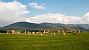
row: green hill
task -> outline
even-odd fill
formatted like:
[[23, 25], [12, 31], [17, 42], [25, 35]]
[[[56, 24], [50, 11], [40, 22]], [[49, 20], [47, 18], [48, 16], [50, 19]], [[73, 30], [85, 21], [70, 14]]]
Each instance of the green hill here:
[[54, 23], [41, 23], [39, 24], [26, 22], [16, 22], [18, 23], [14, 23], [0, 28], [0, 30], [44, 30], [48, 29], [52, 30], [65, 29], [78, 29], [82, 31], [89, 31], [89, 24], [68, 24], [64, 25], [66, 24]]

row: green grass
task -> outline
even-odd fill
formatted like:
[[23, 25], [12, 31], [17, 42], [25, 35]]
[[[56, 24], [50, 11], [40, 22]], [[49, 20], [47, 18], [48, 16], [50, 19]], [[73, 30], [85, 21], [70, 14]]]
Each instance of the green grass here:
[[65, 36], [61, 35], [51, 36], [35, 36], [37, 35], [33, 36], [25, 35], [20, 35], [6, 34], [0, 34], [0, 50], [89, 50], [89, 33], [85, 32], [86, 33], [81, 33], [79, 36], [75, 35], [69, 34]]

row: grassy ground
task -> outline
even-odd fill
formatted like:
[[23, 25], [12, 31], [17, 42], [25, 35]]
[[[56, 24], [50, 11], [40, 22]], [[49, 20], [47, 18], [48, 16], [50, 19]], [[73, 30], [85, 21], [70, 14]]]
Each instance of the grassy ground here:
[[69, 34], [65, 36], [61, 35], [51, 36], [33, 36], [29, 35], [31, 36], [27, 35], [19, 35], [5, 34], [0, 34], [0, 50], [89, 50], [89, 33], [82, 33], [78, 36], [76, 35]]

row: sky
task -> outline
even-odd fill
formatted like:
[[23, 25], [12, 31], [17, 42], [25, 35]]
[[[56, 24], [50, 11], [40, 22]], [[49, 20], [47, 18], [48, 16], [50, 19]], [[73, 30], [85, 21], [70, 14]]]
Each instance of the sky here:
[[0, 0], [0, 26], [3, 26], [8, 25], [12, 23], [19, 22], [25, 22], [40, 23], [46, 22], [49, 23], [57, 23], [72, 24], [89, 24], [89, 0]]

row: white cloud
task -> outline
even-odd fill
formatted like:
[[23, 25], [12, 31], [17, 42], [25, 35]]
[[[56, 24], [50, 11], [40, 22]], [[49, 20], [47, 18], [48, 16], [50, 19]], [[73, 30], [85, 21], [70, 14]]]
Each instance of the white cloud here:
[[12, 2], [0, 2], [0, 25], [4, 25], [16, 22], [23, 21], [24, 19], [25, 18], [19, 16], [29, 13], [29, 10], [28, 12], [26, 6], [20, 3], [21, 2], [14, 1]]
[[85, 23], [82, 19], [82, 17], [74, 16], [68, 16], [58, 13], [47, 13], [49, 14], [45, 14], [32, 17], [28, 18], [27, 17], [27, 22], [38, 23], [46, 22], [49, 23], [58, 23], [71, 24], [85, 24]]
[[89, 24], [89, 12], [85, 14], [82, 18], [82, 19], [84, 22]]
[[45, 8], [42, 4], [34, 3], [29, 3], [29, 6], [36, 9], [41, 10], [45, 10]]

